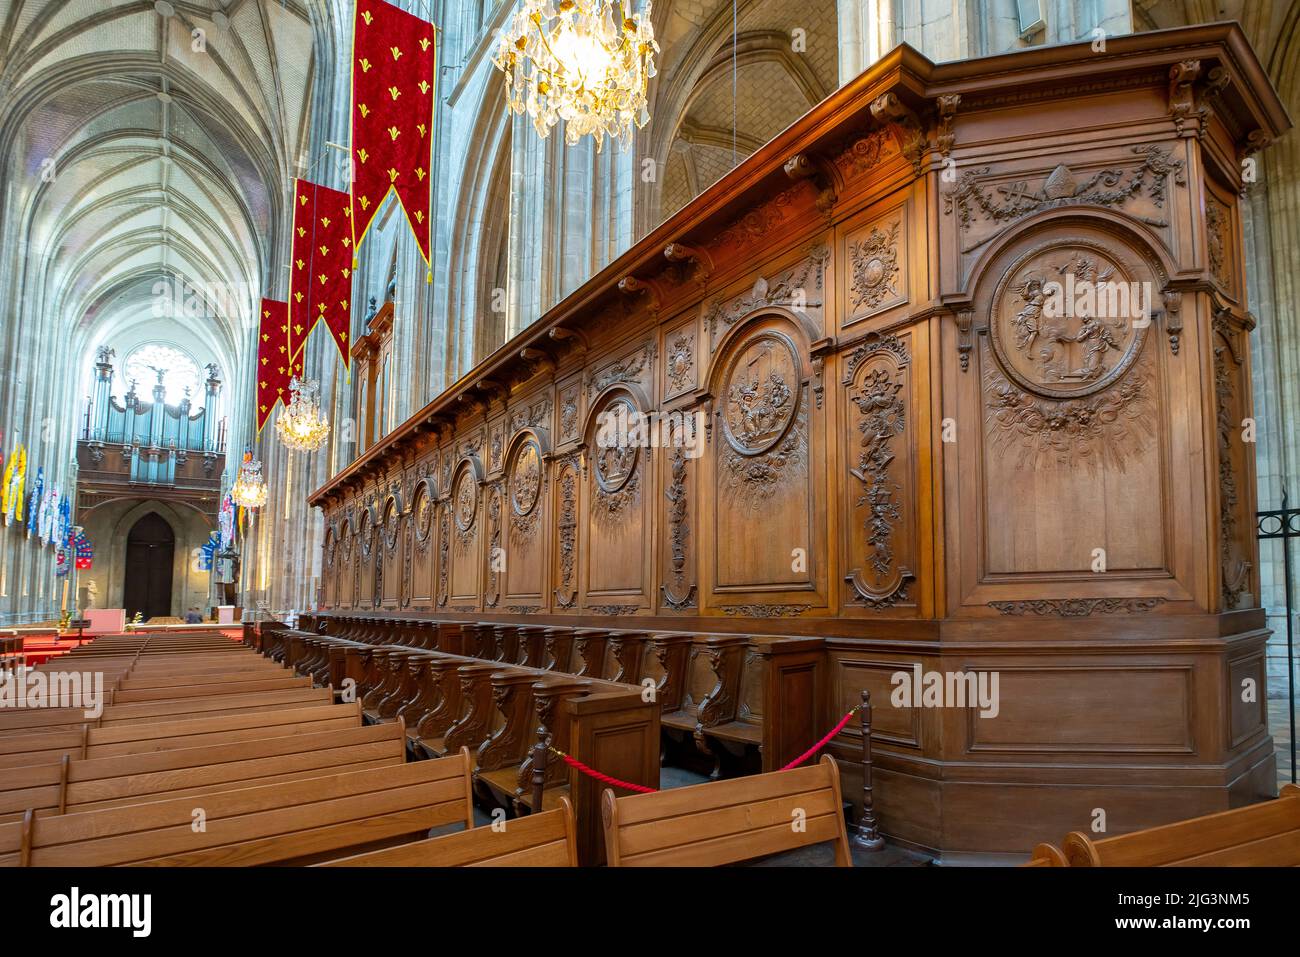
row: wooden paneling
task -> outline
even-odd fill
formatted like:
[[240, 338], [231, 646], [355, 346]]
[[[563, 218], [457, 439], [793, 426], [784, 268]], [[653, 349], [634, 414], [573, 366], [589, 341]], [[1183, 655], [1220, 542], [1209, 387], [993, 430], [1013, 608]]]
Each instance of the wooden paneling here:
[[[1083, 43], [938, 66], [900, 47], [786, 130], [313, 494], [327, 518], [326, 606], [436, 609], [461, 620], [831, 638], [820, 670], [790, 675], [790, 703], [813, 693], [818, 723], [829, 726], [871, 689], [879, 738], [879, 807], [885, 832], [938, 849], [1019, 849], [1087, 823], [1073, 818], [1104, 798], [1136, 822], [1249, 799], [1267, 779], [1256, 542], [1253, 446], [1241, 432], [1252, 411], [1240, 204], [1240, 159], [1285, 132], [1290, 122], [1234, 25], [1110, 38], [1103, 53]], [[956, 705], [893, 707], [892, 675], [916, 666], [948, 676], [974, 669], [1000, 674], [1000, 713], [983, 719]], [[605, 412], [649, 417], [644, 444], [602, 445]], [[375, 562], [375, 533], [387, 501], [400, 503], [398, 559]], [[705, 427], [698, 446], [661, 445], [665, 417], [697, 414]], [[692, 652], [683, 697], [692, 709], [715, 687], [707, 659]], [[1100, 285], [1104, 306], [1060, 308], [1072, 290]], [[1242, 702], [1239, 683], [1257, 677], [1259, 698]], [[832, 747], [851, 761], [852, 727]]]

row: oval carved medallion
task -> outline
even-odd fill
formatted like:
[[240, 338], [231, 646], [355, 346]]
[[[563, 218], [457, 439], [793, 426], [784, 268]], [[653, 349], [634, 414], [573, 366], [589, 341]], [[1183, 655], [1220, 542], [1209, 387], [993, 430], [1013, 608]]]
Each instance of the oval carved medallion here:
[[[615, 493], [623, 489], [630, 481], [636, 470], [639, 454], [639, 446], [630, 441], [597, 447], [594, 451], [593, 464], [595, 477], [600, 488], [607, 493]], [[620, 396], [609, 403], [602, 415], [629, 423], [634, 423], [640, 414], [630, 399]], [[632, 426], [627, 425], [629, 436]]]
[[511, 488], [511, 504], [516, 515], [525, 516], [532, 512], [540, 496], [541, 482], [541, 456], [536, 442], [530, 440], [522, 448], [516, 458]]
[[463, 532], [468, 531], [474, 524], [477, 508], [477, 486], [469, 471], [464, 471], [461, 476], [456, 489], [455, 500], [455, 516], [458, 529]]
[[1093, 394], [1109, 386], [1133, 365], [1141, 349], [1150, 315], [1152, 291], [1149, 284], [1135, 281], [1134, 270], [1113, 252], [1091, 241], [1075, 240], [1036, 247], [1025, 254], [1008, 270], [995, 293], [989, 324], [991, 345], [1001, 365], [1011, 379], [1028, 391], [1056, 400]]
[[724, 381], [722, 419], [727, 440], [736, 451], [748, 456], [760, 455], [775, 446], [785, 434], [798, 410], [800, 388], [798, 359], [792, 344], [782, 336], [769, 333], [755, 337], [733, 358]]

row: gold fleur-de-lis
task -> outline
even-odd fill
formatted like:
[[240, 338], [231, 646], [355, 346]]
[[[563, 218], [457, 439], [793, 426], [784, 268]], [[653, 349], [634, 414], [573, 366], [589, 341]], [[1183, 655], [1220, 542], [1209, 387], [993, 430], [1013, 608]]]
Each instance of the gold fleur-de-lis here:
[[367, 118], [369, 110], [366, 104], [363, 103], [358, 105], [358, 110], [363, 118]]
[[371, 65], [367, 58], [361, 58], [359, 61], [359, 65], [361, 66], [363, 73], [367, 73], [371, 66]]
[[426, 135], [426, 124], [417, 124], [417, 128], [422, 138]]
[[393, 101], [396, 101], [401, 94], [400, 90], [396, 85], [389, 87], [388, 91]]
[[399, 173], [395, 168], [390, 167], [388, 171], [390, 178], [390, 183], [395, 183], [396, 178], [398, 177]]
[[363, 165], [368, 159], [369, 154], [366, 149], [363, 148], [358, 150], [358, 158]]
[[342, 276], [346, 279], [350, 278], [350, 269], [345, 267], [342, 271]]
[[339, 301], [340, 308], [344, 310], [348, 309], [349, 304], [347, 299]]
[[422, 93], [423, 94], [427, 94], [430, 86], [428, 82], [423, 80], [419, 83], [419, 87]]
[[361, 196], [359, 200], [363, 210], [367, 209], [370, 203], [366, 196]]
[[348, 247], [351, 245], [351, 241], [349, 238], [345, 238], [342, 240], [344, 247]]
[[416, 169], [417, 178], [422, 182], [425, 177], [426, 173], [421, 167]]
[[328, 277], [323, 273], [318, 275], [318, 280], [322, 285], [326, 283]]
[[422, 211], [417, 210], [415, 215], [417, 222], [422, 224], [424, 215]]
[[330, 219], [327, 217], [322, 217], [321, 223], [324, 228], [328, 228], [330, 224]]
[[269, 340], [269, 334], [268, 334], [263, 333], [261, 337], [264, 342]]
[[395, 126], [391, 126], [388, 130], [391, 140], [394, 142], [400, 133], [400, 130]]
[[305, 229], [302, 227], [297, 227], [297, 232], [300, 237], [305, 236]]
[[304, 194], [299, 196], [299, 200], [300, 204], [304, 205], [308, 202], [308, 197]]
[[295, 301], [302, 302], [303, 295], [300, 291], [294, 294]]
[[427, 51], [431, 41], [427, 36], [419, 41], [422, 51]]
[[372, 18], [372, 14], [368, 11], [362, 11], [361, 16], [367, 26], [371, 24]]
[[297, 268], [301, 269], [305, 265], [304, 261], [300, 257], [296, 262]]
[[295, 324], [294, 328], [295, 334], [300, 336], [302, 332], [302, 328], [303, 328], [301, 324]]
[[338, 335], [341, 342], [346, 342], [348, 336], [348, 332], [342, 332]]
[[396, 46], [389, 48], [395, 62], [399, 59], [403, 52]]
[[328, 255], [328, 247], [324, 245], [319, 247], [321, 252], [322, 256]]

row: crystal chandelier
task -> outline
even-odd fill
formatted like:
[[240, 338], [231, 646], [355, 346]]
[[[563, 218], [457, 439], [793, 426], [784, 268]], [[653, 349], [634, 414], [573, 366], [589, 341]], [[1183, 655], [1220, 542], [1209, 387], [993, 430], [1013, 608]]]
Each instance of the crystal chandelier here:
[[256, 509], [266, 504], [268, 494], [267, 487], [262, 475], [262, 465], [260, 461], [253, 459], [251, 450], [246, 450], [236, 480], [229, 493], [232, 501], [237, 505], [250, 509]]
[[566, 144], [573, 145], [585, 134], [593, 135], [599, 153], [605, 136], [619, 140], [625, 150], [630, 144], [633, 125], [643, 128], [649, 118], [646, 95], [648, 80], [656, 75], [654, 56], [659, 50], [652, 27], [650, 0], [640, 16], [623, 13], [630, 0], [523, 0], [523, 6], [501, 33], [494, 64], [504, 72], [509, 106], [517, 113], [528, 112], [540, 137], [545, 138], [557, 121], [564, 120]]
[[276, 431], [282, 443], [293, 452], [312, 452], [321, 448], [329, 435], [330, 427], [327, 419], [321, 414], [319, 404], [319, 384], [313, 379], [301, 379], [294, 377], [290, 383], [291, 400], [289, 405], [279, 413], [276, 422]]

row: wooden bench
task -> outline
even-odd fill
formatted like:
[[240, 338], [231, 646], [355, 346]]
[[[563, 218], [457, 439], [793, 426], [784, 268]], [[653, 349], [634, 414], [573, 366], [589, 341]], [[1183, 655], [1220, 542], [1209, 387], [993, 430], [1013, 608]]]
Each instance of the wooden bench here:
[[[458, 821], [471, 828], [473, 819], [469, 754], [463, 752], [443, 759], [203, 795], [57, 816], [26, 815], [23, 821], [0, 825], [0, 866], [234, 866], [313, 863], [427, 837], [429, 829]], [[197, 809], [203, 812], [204, 828], [196, 830], [193, 826]]]
[[1028, 866], [1117, 867], [1165, 867], [1300, 866], [1300, 786], [1284, 785], [1278, 799], [1095, 841], [1082, 832], [1070, 832], [1060, 849], [1046, 843], [1036, 847]]
[[607, 860], [610, 866], [721, 866], [825, 842], [834, 842], [835, 866], [851, 866], [837, 764], [826, 755], [817, 765], [653, 793], [615, 797], [613, 791], [606, 790], [602, 802]]
[[0, 736], [0, 769], [57, 761], [65, 754], [77, 758], [104, 757], [261, 739], [269, 735], [283, 736], [359, 727], [362, 722], [359, 706], [354, 703], [337, 705], [327, 704], [268, 712], [251, 712], [179, 721], [141, 722], [102, 728], [83, 725], [75, 729], [50, 731], [22, 735]]
[[272, 728], [265, 729], [267, 736], [256, 740], [80, 760], [66, 755], [58, 761], [13, 768], [0, 777], [0, 822], [20, 819], [25, 811], [34, 810], [37, 814], [66, 813], [194, 795], [402, 764], [405, 760], [405, 737], [401, 725], [384, 725], [281, 736]]
[[567, 798], [561, 798], [556, 810], [522, 817], [508, 822], [500, 829], [487, 826], [322, 863], [320, 867], [577, 867], [578, 863], [573, 810]]

